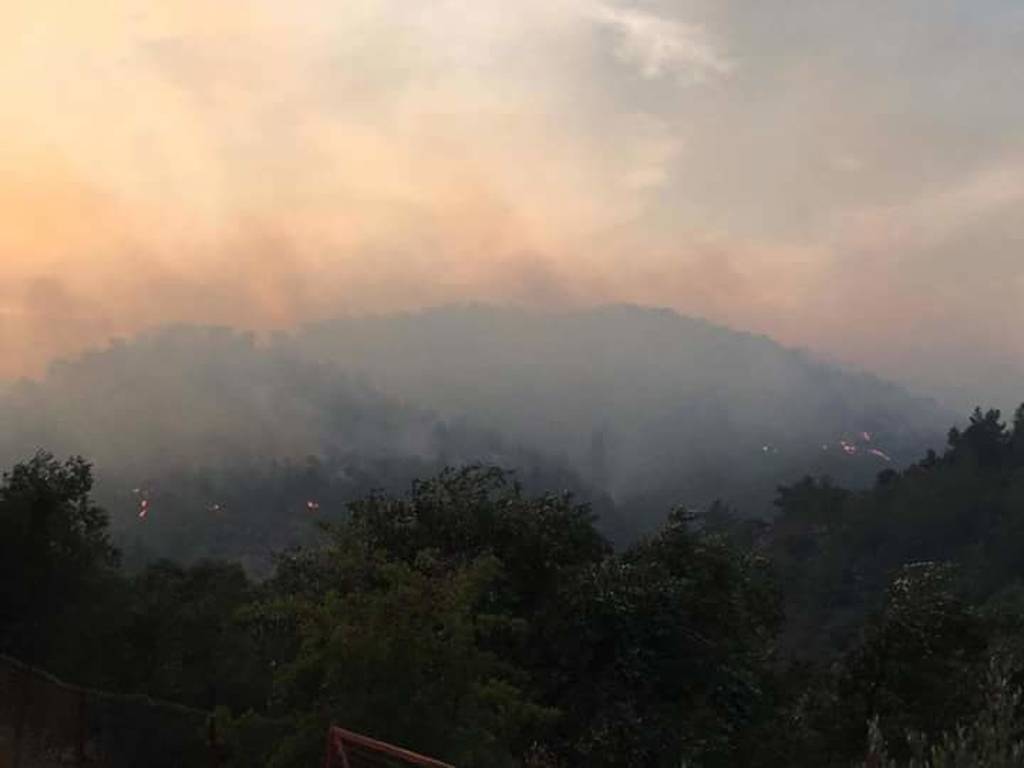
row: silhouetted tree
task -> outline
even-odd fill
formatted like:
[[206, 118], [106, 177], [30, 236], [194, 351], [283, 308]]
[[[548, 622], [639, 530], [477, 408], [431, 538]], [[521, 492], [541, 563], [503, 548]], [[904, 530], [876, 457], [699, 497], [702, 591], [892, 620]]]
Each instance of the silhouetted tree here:
[[92, 477], [91, 466], [80, 457], [61, 462], [44, 452], [5, 473], [0, 489], [0, 648], [33, 663], [46, 663], [61, 670], [73, 669], [81, 651], [91, 648], [97, 630], [95, 618], [115, 579], [118, 556], [108, 537], [106, 514], [91, 501]]

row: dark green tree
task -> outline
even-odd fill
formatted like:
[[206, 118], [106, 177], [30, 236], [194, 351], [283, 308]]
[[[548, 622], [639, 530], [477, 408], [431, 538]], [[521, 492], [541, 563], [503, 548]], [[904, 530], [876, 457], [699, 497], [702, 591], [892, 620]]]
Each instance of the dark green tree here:
[[284, 765], [311, 759], [327, 723], [332, 721], [445, 757], [462, 765], [510, 765], [524, 753], [557, 713], [540, 699], [538, 679], [549, 655], [541, 642], [542, 616], [553, 614], [558, 585], [581, 567], [599, 561], [610, 550], [594, 528], [589, 510], [565, 495], [527, 496], [507, 474], [493, 468], [469, 467], [415, 483], [407, 496], [373, 493], [351, 505], [348, 522], [325, 527], [322, 544], [282, 556], [267, 598], [249, 612], [249, 623], [268, 645], [287, 657], [276, 676], [277, 708], [296, 718], [295, 737], [283, 744], [275, 759]]
[[[319, 576], [316, 589], [290, 593], [278, 589], [274, 598], [252, 610], [251, 622], [288, 627], [296, 639], [296, 653], [281, 664], [275, 678], [275, 708], [294, 723], [289, 736], [276, 748], [270, 764], [286, 766], [308, 764], [320, 749], [325, 728], [332, 722], [468, 766], [514, 766], [517, 751], [523, 748], [525, 732], [554, 714], [531, 700], [526, 690], [528, 675], [490, 650], [488, 640], [494, 635], [520, 632], [522, 626], [514, 617], [490, 611], [492, 593], [499, 589], [504, 576], [498, 559], [486, 554], [451, 567], [434, 551], [422, 549], [411, 564], [338, 532], [316, 560], [326, 566]], [[308, 562], [301, 569], [308, 574], [317, 567]]]
[[695, 529], [692, 518], [681, 510], [673, 514], [662, 531], [619, 556], [604, 560], [561, 587], [562, 607], [550, 643], [562, 654], [547, 680], [552, 703], [566, 713], [558, 728], [566, 763], [602, 766], [678, 766], [684, 758], [701, 765], [733, 765], [744, 759], [744, 736], [753, 732], [770, 702], [768, 666], [780, 617], [778, 594], [763, 558], [734, 547], [724, 536]]
[[907, 758], [912, 746], [906, 736], [917, 733], [929, 739], [953, 730], [982, 706], [989, 642], [983, 617], [964, 599], [957, 584], [955, 568], [943, 563], [920, 563], [903, 567], [890, 586], [883, 609], [867, 626], [862, 642], [841, 662], [834, 709], [830, 714], [832, 732], [831, 753], [853, 759], [864, 747], [867, 723], [875, 720], [893, 756]]
[[80, 679], [102, 654], [106, 631], [111, 625], [103, 611], [113, 610], [120, 587], [117, 575], [118, 555], [108, 537], [106, 514], [94, 504], [90, 496], [93, 481], [90, 464], [78, 457], [61, 462], [48, 453], [40, 453], [5, 474], [0, 489], [0, 648], [31, 663], [44, 664], [58, 672], [74, 671]]
[[212, 561], [201, 562], [188, 569], [164, 560], [149, 566], [131, 580], [131, 600], [122, 632], [125, 647], [119, 667], [120, 686], [125, 690], [142, 691], [154, 696], [210, 710], [224, 705], [237, 712], [265, 705], [269, 693], [270, 669], [258, 652], [255, 640], [238, 618], [239, 613], [255, 598], [255, 589], [239, 565]]

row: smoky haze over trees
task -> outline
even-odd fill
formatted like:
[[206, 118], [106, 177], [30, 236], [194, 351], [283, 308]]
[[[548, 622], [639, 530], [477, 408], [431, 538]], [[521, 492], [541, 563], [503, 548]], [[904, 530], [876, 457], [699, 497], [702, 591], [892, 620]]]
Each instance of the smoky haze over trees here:
[[[281, 346], [259, 347], [251, 336], [224, 329], [180, 327], [160, 331], [54, 367], [44, 382], [24, 382], [11, 388], [0, 404], [5, 429], [0, 441], [0, 455], [9, 463], [42, 447], [91, 455], [99, 472], [98, 496], [111, 508], [115, 533], [133, 536], [128, 553], [134, 560], [161, 553], [187, 558], [209, 555], [241, 557], [247, 563], [264, 565], [275, 546], [300, 540], [320, 511], [340, 513], [344, 501], [376, 487], [395, 488], [447, 465], [487, 462], [517, 468], [523, 480], [544, 487], [571, 487], [580, 485], [565, 466], [508, 442], [495, 432], [472, 428], [460, 419], [443, 420], [428, 411], [385, 396], [333, 365], [308, 362]], [[137, 525], [144, 513], [146, 526]]]
[[853, 479], [859, 464], [861, 482], [872, 478], [879, 465], [832, 461], [841, 450], [840, 440], [860, 440], [866, 431], [897, 458], [908, 459], [934, 439], [950, 417], [930, 402], [870, 376], [845, 372], [759, 336], [737, 332], [669, 311], [622, 305], [565, 313], [541, 313], [467, 305], [402, 315], [337, 320], [308, 328], [297, 336], [298, 347], [312, 359], [329, 359], [361, 373], [388, 392], [449, 414], [464, 414], [513, 438], [565, 457], [592, 483], [626, 505], [654, 493], [658, 504], [681, 502], [702, 504], [727, 491], [745, 506], [762, 505], [788, 473], [826, 470]]
[[139, 690], [216, 711], [228, 766], [302, 766], [318, 760], [327, 723], [336, 721], [466, 766], [764, 766], [974, 767], [1021, 764], [1022, 599], [1024, 406], [1007, 426], [998, 411], [975, 411], [964, 429], [951, 429], [945, 449], [880, 474], [872, 487], [856, 490], [811, 477], [780, 488], [773, 521], [743, 520], [718, 507], [698, 515], [681, 508], [665, 515], [656, 532], [616, 552], [595, 528], [592, 510], [566, 493], [528, 493], [499, 468], [448, 469], [397, 492], [370, 492], [350, 503], [346, 519], [325, 525], [304, 546], [280, 552], [267, 579], [253, 583], [236, 563], [205, 561], [186, 568], [163, 560], [126, 573], [108, 537], [105, 512], [92, 501], [89, 464], [42, 454], [15, 466], [0, 484], [0, 648], [85, 683], [122, 691]]
[[[786, 0], [350, 0], [174, 1], [3, 2], [0, 97], [0, 768], [36, 762], [21, 746], [28, 721], [68, 736], [59, 758], [116, 768], [181, 768], [181, 730], [206, 719], [217, 768], [295, 768], [320, 764], [331, 723], [470, 768], [1024, 768], [1024, 406], [1024, 234], [1024, 0]], [[173, 728], [142, 726], [134, 700], [193, 710]], [[102, 719], [128, 757], [122, 765], [82, 743]], [[67, 706], [27, 691], [43, 679]], [[117, 699], [115, 720], [85, 699]]]
[[[171, 327], [54, 367], [46, 380], [13, 384], [0, 400], [0, 456], [14, 468], [0, 481], [0, 650], [86, 686], [148, 694], [214, 712], [228, 766], [299, 767], [317, 760], [332, 721], [469, 766], [808, 766], [1011, 766], [1022, 752], [1018, 689], [1024, 677], [1022, 597], [1024, 406], [1008, 425], [999, 412], [978, 410], [939, 439], [940, 408], [875, 378], [841, 371], [769, 341], [661, 311], [622, 306], [549, 315], [483, 307], [453, 307], [411, 315], [339, 320], [262, 342], [230, 329]], [[57, 458], [40, 446], [96, 458]]]
[[[344, 501], [375, 487], [395, 488], [447, 465], [483, 462], [515, 469], [529, 486], [574, 488], [595, 503], [606, 533], [623, 542], [656, 525], [665, 508], [682, 503], [700, 507], [720, 498], [748, 516], [767, 513], [776, 485], [806, 473], [829, 474], [856, 485], [868, 482], [883, 467], [919, 453], [946, 420], [936, 405], [869, 376], [844, 372], [767, 340], [663, 311], [621, 306], [555, 314], [467, 305], [392, 316], [339, 319], [258, 344], [252, 337], [225, 329], [179, 327], [151, 333], [54, 367], [44, 381], [15, 384], [0, 399], [0, 458], [9, 463], [40, 448], [89, 455], [97, 467], [99, 496], [112, 510], [115, 532], [135, 538], [129, 552], [245, 557], [264, 562], [272, 544], [296, 541], [309, 526], [308, 505], [339, 514]], [[154, 513], [142, 528], [135, 519], [143, 499]]]

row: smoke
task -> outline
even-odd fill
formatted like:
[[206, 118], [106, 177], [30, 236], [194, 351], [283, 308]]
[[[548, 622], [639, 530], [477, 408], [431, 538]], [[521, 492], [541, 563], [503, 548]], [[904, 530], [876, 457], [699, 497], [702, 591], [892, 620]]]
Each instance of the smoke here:
[[553, 28], [535, 52], [523, 49], [527, 38], [550, 20], [564, 25], [583, 12], [569, 4], [544, 12], [538, 2], [512, 23], [498, 9], [451, 2], [411, 11], [391, 3], [314, 4], [298, 12], [269, 3], [211, 9], [202, 4], [177, 3], [172, 10], [113, 0], [84, 12], [51, 1], [14, 14], [21, 42], [3, 54], [5, 92], [1, 243], [7, 275], [1, 294], [7, 374], [37, 369], [46, 359], [109, 333], [127, 333], [156, 323], [192, 319], [276, 328], [343, 309], [386, 308], [476, 295], [530, 295], [538, 279], [566, 281], [561, 257], [603, 228], [636, 215], [635, 185], [655, 183], [665, 138], [627, 114], [606, 128], [624, 141], [624, 157], [595, 163], [602, 143], [558, 123], [584, 120], [559, 103], [565, 84], [537, 85], [554, 47], [568, 32]]
[[[1024, 23], [1011, 2], [995, 2], [969, 13], [923, 5], [799, 3], [769, 10], [761, 4], [606, 0], [523, 0], [514, 7], [490, 0], [451, 0], [419, 5], [393, 0], [221, 3], [104, 0], [84, 6], [43, 0], [4, 9], [9, 42], [0, 53], [0, 377], [39, 373], [51, 359], [167, 322], [196, 321], [271, 330], [342, 313], [412, 308], [451, 301], [484, 300], [549, 307], [621, 300], [661, 304], [767, 333], [905, 378], [957, 361], [980, 338], [987, 365], [1011, 361], [1023, 341], [1007, 310], [1024, 290], [1019, 259], [1010, 255], [1023, 230], [1005, 211], [1018, 197], [1021, 116], [1014, 36]], [[962, 336], [922, 328], [913, 320], [931, 299], [955, 296], [966, 264], [982, 265], [991, 279], [968, 282], [977, 300], [950, 300], [938, 326], [964, 329]], [[951, 29], [973, 31], [948, 46]]]

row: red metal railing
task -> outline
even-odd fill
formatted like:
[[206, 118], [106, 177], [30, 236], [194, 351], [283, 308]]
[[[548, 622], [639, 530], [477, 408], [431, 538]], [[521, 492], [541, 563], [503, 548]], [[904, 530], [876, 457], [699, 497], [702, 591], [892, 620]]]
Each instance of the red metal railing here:
[[449, 764], [351, 731], [336, 727], [331, 727], [328, 732], [327, 745], [324, 768], [360, 768], [364, 765], [412, 765], [427, 768], [455, 768]]

